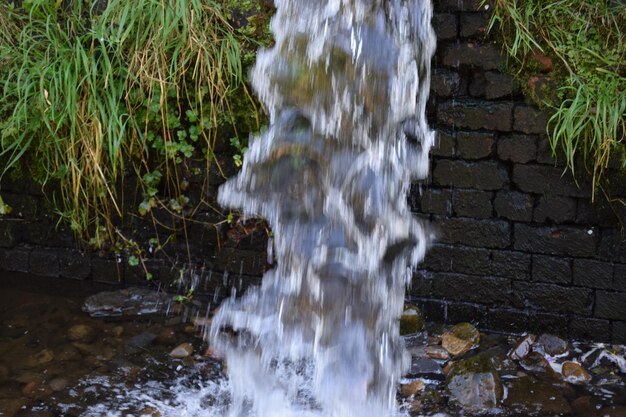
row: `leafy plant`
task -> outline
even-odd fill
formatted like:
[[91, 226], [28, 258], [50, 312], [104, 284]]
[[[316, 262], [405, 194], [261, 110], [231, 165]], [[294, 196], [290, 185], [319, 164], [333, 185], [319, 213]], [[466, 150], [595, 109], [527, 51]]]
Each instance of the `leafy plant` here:
[[518, 76], [534, 69], [532, 56], [539, 52], [553, 58], [555, 67], [551, 77], [557, 84], [556, 96], [540, 103], [554, 111], [549, 123], [549, 138], [553, 152], [562, 147], [564, 151], [568, 168], [574, 172], [581, 162], [592, 172], [594, 187], [598, 184], [612, 159], [619, 158], [622, 169], [626, 168], [625, 140], [626, 121], [626, 8], [618, 2], [607, 0], [559, 0], [546, 2], [538, 0], [498, 0], [493, 3], [494, 9], [489, 28], [500, 27], [504, 29], [504, 45], [509, 55], [515, 58]]

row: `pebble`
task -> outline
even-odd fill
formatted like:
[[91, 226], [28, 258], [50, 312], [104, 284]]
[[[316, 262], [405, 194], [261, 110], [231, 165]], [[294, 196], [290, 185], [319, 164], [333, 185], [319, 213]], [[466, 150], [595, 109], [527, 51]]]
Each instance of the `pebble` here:
[[54, 354], [51, 350], [45, 349], [35, 354], [31, 355], [27, 357], [24, 363], [26, 367], [30, 368], [34, 368], [40, 365], [45, 364], [54, 360]]
[[442, 360], [446, 360], [450, 358], [450, 356], [447, 350], [442, 347], [438, 346], [427, 346], [424, 350], [426, 356], [432, 359]]
[[424, 324], [424, 320], [423, 315], [420, 309], [416, 306], [410, 304], [406, 304], [403, 312], [401, 316], [399, 325], [400, 329], [400, 335], [405, 335], [417, 333], [423, 330]]
[[70, 327], [67, 332], [67, 337], [70, 341], [75, 342], [87, 343], [87, 344], [91, 343], [95, 340], [96, 334], [95, 330], [91, 326], [83, 324], [78, 324]]
[[69, 382], [66, 378], [59, 377], [61, 378], [56, 378], [50, 381], [49, 385], [52, 390], [56, 392], [64, 390], [67, 386], [68, 386]]
[[175, 348], [170, 352], [170, 356], [174, 358], [181, 358], [179, 359], [185, 358], [189, 356], [193, 353], [193, 346], [189, 343], [184, 343], [182, 344], [181, 344]]
[[568, 361], [563, 364], [562, 369], [562, 374], [565, 380], [570, 383], [577, 385], [587, 384], [591, 379], [591, 375], [577, 362]]
[[455, 356], [460, 356], [477, 346], [480, 341], [480, 335], [477, 329], [471, 323], [461, 323], [454, 326], [442, 335], [442, 346], [451, 354]]
[[542, 334], [536, 342], [536, 346], [548, 355], [555, 356], [561, 355], [568, 351], [568, 343], [564, 340], [554, 335], [548, 334]]
[[536, 339], [536, 336], [532, 335], [528, 335], [524, 337], [510, 353], [509, 355], [511, 359], [518, 360], [522, 359], [528, 355], [531, 351], [532, 346]]
[[411, 397], [424, 390], [426, 384], [421, 380], [415, 380], [401, 385], [401, 392], [402, 396], [406, 398]]

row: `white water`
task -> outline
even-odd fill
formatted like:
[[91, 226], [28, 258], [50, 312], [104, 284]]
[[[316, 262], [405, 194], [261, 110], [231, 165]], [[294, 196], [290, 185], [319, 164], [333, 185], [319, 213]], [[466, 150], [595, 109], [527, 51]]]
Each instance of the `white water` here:
[[401, 314], [406, 286], [410, 283], [413, 268], [423, 258], [429, 239], [424, 226], [410, 215], [405, 196], [411, 180], [427, 176], [428, 154], [435, 134], [426, 127], [425, 110], [430, 80], [430, 63], [436, 40], [430, 24], [432, 8], [429, 0], [276, 0], [277, 12], [272, 22], [276, 43], [272, 49], [260, 52], [252, 76], [254, 88], [270, 113], [270, 129], [252, 141], [240, 174], [220, 189], [219, 200], [223, 206], [240, 209], [245, 215], [265, 217], [272, 226], [277, 267], [264, 276], [262, 287], [250, 289], [242, 298], [226, 300], [213, 320], [209, 340], [213, 348], [226, 357], [230, 394], [229, 417], [306, 417], [381, 417], [394, 415], [396, 385], [408, 362], [398, 331], [398, 319]]

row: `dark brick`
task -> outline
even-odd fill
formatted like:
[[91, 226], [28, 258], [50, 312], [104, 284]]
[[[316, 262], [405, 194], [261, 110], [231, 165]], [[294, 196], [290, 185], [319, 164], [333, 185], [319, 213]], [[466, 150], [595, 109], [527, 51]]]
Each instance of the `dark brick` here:
[[92, 258], [92, 278], [94, 282], [98, 283], [118, 285], [124, 281], [123, 272], [124, 266], [115, 260], [96, 258]]
[[591, 313], [592, 305], [593, 291], [588, 289], [571, 287], [564, 287], [556, 285], [519, 282], [514, 282], [513, 287], [514, 292], [520, 294], [528, 307], [550, 312], [566, 313], [570, 313], [582, 315], [587, 315]]
[[487, 82], [483, 71], [472, 70], [472, 76], [470, 84], [468, 90], [470, 96], [474, 97], [484, 97], [487, 86]]
[[433, 183], [440, 186], [452, 186], [462, 188], [473, 188], [485, 190], [496, 190], [505, 185], [508, 181], [508, 174], [506, 170], [496, 162], [478, 162], [474, 163], [461, 161], [444, 160], [436, 161], [433, 173]]
[[457, 134], [457, 156], [464, 159], [479, 159], [491, 156], [493, 154], [495, 139], [493, 133], [470, 132], [460, 131]]
[[547, 122], [549, 117], [545, 112], [526, 105], [515, 106], [514, 117], [514, 130], [529, 134], [539, 134], [546, 133]]
[[59, 255], [60, 276], [64, 278], [83, 280], [88, 278], [91, 273], [91, 265], [90, 258], [78, 251], [62, 251]]
[[2, 195], [4, 202], [12, 208], [12, 216], [18, 217], [18, 218], [31, 220], [36, 218], [38, 210], [38, 204], [39, 198], [37, 197], [25, 194], [7, 194]]
[[461, 13], [460, 18], [460, 36], [463, 38], [479, 37], [483, 37], [486, 33], [489, 22], [489, 15], [485, 13], [480, 12], [478, 13]]
[[610, 228], [618, 227], [620, 223], [620, 218], [626, 218], [626, 206], [618, 203], [613, 206], [602, 197], [600, 196], [596, 196], [596, 201], [592, 202], [587, 199], [578, 199], [576, 218], [576, 223]]
[[487, 218], [492, 216], [493, 209], [491, 201], [494, 193], [476, 190], [454, 190], [452, 203], [455, 215], [462, 217]]
[[612, 288], [616, 290], [626, 292], [626, 264], [616, 264], [614, 274], [613, 280], [613, 284]]
[[626, 317], [626, 293], [622, 292], [608, 292], [596, 290], [595, 309], [594, 316], [600, 318], [616, 320], [624, 320]]
[[533, 205], [533, 197], [530, 195], [513, 191], [498, 191], [494, 200], [494, 207], [498, 216], [499, 217], [517, 221], [523, 221], [528, 222], [532, 219]]
[[16, 234], [16, 222], [12, 220], [0, 219], [0, 248], [12, 248], [16, 244], [18, 240]]
[[216, 269], [219, 271], [230, 271], [234, 273], [241, 273], [247, 275], [262, 275], [266, 266], [266, 254], [255, 251], [246, 251], [233, 248], [225, 248], [218, 253], [216, 264]]
[[579, 317], [575, 317], [570, 320], [568, 328], [568, 336], [573, 339], [578, 340], [583, 340], [601, 342], [611, 342], [611, 325], [609, 321]]
[[460, 246], [456, 246], [437, 244], [430, 248], [427, 252], [424, 260], [422, 266], [427, 269], [439, 272], [454, 272], [481, 275], [488, 274], [491, 269], [491, 259], [489, 250]]
[[451, 157], [455, 155], [455, 146], [456, 148], [455, 134], [451, 132], [443, 130], [438, 130], [436, 133], [436, 138], [434, 146], [431, 148], [430, 153], [431, 155], [445, 157]]
[[447, 322], [452, 323], [467, 322], [478, 323], [482, 321], [487, 313], [487, 307], [475, 304], [453, 302], [449, 302], [447, 308]]
[[450, 190], [446, 190], [431, 188], [427, 188], [422, 190], [422, 194], [416, 201], [418, 209], [423, 213], [436, 214], [451, 214], [452, 194]]
[[569, 258], [545, 256], [543, 255], [533, 255], [532, 260], [532, 280], [538, 282], [542, 282], [562, 284], [568, 284], [572, 282], [572, 268]]
[[30, 268], [29, 272], [36, 275], [51, 277], [58, 277], [60, 273], [58, 253], [54, 250], [40, 249], [36, 249], [31, 252], [29, 259]]
[[456, 43], [445, 45], [442, 51], [442, 62], [444, 66], [457, 68], [460, 66], [469, 66], [479, 68], [486, 70], [491, 70], [499, 68], [504, 63], [506, 59], [501, 49], [498, 45], [472, 42], [466, 42], [458, 44]]
[[497, 150], [499, 158], [506, 161], [511, 161], [523, 164], [535, 160], [537, 152], [536, 137], [525, 135], [512, 135], [499, 138], [497, 145]]
[[434, 278], [432, 272], [423, 270], [417, 270], [413, 275], [411, 285], [410, 292], [413, 296], [420, 297], [430, 297], [432, 294], [432, 283]]
[[543, 165], [523, 165], [515, 164], [513, 171], [513, 181], [522, 191], [543, 194], [552, 194], [576, 197], [589, 197], [591, 194], [591, 187], [588, 183], [580, 184], [580, 189], [575, 183], [569, 172], [564, 173], [562, 169]]
[[612, 324], [612, 342], [620, 344], [626, 344], [626, 321], [614, 321]]
[[500, 332], [514, 333], [529, 332], [539, 333], [546, 332], [559, 335], [565, 335], [567, 328], [566, 321], [559, 315], [525, 311], [513, 309], [491, 309], [486, 315], [481, 328], [488, 330]]
[[563, 167], [566, 165], [566, 159], [565, 154], [562, 148], [560, 147], [556, 149], [556, 153], [553, 153], [549, 142], [546, 135], [541, 135], [538, 142], [537, 153], [537, 162], [554, 166], [558, 166]]
[[433, 293], [434, 297], [446, 300], [451, 300], [484, 304], [507, 305], [511, 295], [509, 279], [475, 276], [471, 276], [460, 274], [438, 273], [433, 281]]
[[14, 248], [12, 249], [0, 249], [0, 270], [10, 271], [15, 272], [29, 272], [29, 259], [30, 251], [25, 249]]
[[441, 322], [445, 321], [447, 314], [447, 303], [443, 301], [437, 300], [432, 300], [420, 298], [412, 299], [412, 303], [417, 304], [423, 312], [424, 316], [428, 321], [432, 321]]
[[438, 13], [433, 16], [432, 20], [432, 24], [437, 36], [437, 39], [440, 40], [455, 39], [457, 36], [457, 18], [455, 14], [447, 13]]
[[589, 257], [595, 255], [597, 244], [597, 233], [590, 229], [566, 226], [550, 228], [551, 227], [536, 227], [517, 223], [514, 229], [514, 249], [540, 254], [567, 255], [581, 257]]
[[525, 253], [512, 251], [492, 251], [491, 256], [491, 268], [490, 275], [498, 276], [520, 280], [528, 280], [530, 275], [531, 267], [531, 255]]
[[481, 10], [482, 0], [439, 0], [434, 3], [434, 7], [436, 12], [445, 11], [445, 12], [468, 11], [477, 11]]
[[498, 72], [490, 71], [486, 71], [484, 77], [486, 82], [485, 91], [485, 97], [487, 100], [491, 100], [510, 96], [518, 91], [517, 85], [513, 77], [510, 75]]
[[598, 252], [599, 258], [610, 261], [622, 263], [626, 263], [626, 237], [617, 229], [603, 229]]
[[467, 218], [438, 218], [435, 223], [441, 227], [442, 234], [440, 240], [442, 243], [461, 244], [474, 247], [493, 248], [505, 248], [510, 245], [511, 237], [511, 229], [509, 223], [504, 221], [490, 220], [478, 220]]
[[460, 75], [456, 72], [445, 70], [437, 70], [432, 77], [431, 88], [433, 93], [439, 98], [446, 98], [459, 95], [461, 83]]
[[437, 121], [450, 127], [463, 128], [474, 130], [486, 129], [506, 132], [511, 131], [511, 123], [512, 103], [496, 103], [471, 100], [445, 101], [438, 106], [437, 113]]
[[589, 260], [590, 259], [575, 259], [573, 262], [573, 269], [574, 285], [591, 288], [611, 289], [613, 282], [613, 273], [614, 269], [613, 264], [605, 262]]
[[572, 221], [574, 220], [576, 213], [576, 200], [572, 198], [560, 196], [548, 195], [544, 195], [539, 198], [537, 206], [535, 208], [533, 218], [536, 223], [543, 223], [550, 220], [556, 223], [562, 223]]

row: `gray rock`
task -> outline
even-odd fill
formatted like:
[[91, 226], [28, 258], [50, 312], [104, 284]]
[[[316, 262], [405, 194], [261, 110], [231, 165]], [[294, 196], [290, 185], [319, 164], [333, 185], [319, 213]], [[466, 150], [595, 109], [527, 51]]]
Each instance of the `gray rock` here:
[[554, 356], [560, 355], [568, 351], [568, 343], [564, 340], [556, 336], [549, 334], [542, 334], [537, 341], [535, 345], [535, 349], [540, 349], [544, 352], [549, 355]]
[[442, 367], [434, 360], [426, 358], [413, 358], [411, 364], [408, 376], [416, 378], [423, 378], [435, 380], [444, 380], [445, 378]]
[[493, 364], [487, 355], [478, 355], [455, 363], [447, 376], [447, 389], [453, 399], [465, 409], [479, 411], [485, 411], [497, 407], [503, 397], [503, 388], [498, 374]]
[[85, 301], [82, 309], [92, 317], [109, 317], [138, 316], [154, 314], [165, 313], [169, 304], [172, 302], [172, 297], [165, 293], [143, 288], [129, 288], [121, 290], [108, 292], [102, 292], [89, 297]]

